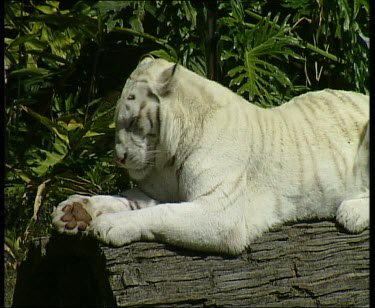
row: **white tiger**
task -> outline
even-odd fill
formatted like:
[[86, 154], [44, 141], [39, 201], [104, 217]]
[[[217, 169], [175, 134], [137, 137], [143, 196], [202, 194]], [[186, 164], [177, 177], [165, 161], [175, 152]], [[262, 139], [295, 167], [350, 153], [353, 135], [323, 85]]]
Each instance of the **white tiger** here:
[[315, 218], [335, 218], [350, 232], [360, 232], [369, 226], [369, 97], [361, 94], [330, 89], [300, 95], [284, 105], [271, 109], [264, 109], [251, 104], [238, 95], [217, 83], [206, 79], [179, 65], [147, 57], [138, 66], [127, 81], [117, 105], [115, 118], [116, 130], [115, 156], [118, 163], [127, 169], [131, 177], [138, 181], [139, 188], [125, 192], [122, 196], [89, 196], [73, 195], [58, 205], [53, 214], [53, 223], [58, 231], [74, 234], [80, 231], [88, 232], [105, 243], [119, 247], [135, 241], [159, 241], [194, 250], [228, 254], [239, 254], [255, 239], [273, 226], [284, 222]]

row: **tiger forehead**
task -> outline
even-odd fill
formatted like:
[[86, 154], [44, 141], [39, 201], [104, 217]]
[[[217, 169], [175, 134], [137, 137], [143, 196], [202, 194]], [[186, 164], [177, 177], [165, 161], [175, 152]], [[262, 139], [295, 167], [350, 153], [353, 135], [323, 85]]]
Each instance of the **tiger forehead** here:
[[131, 76], [128, 79], [128, 83], [130, 80], [130, 83], [148, 83], [148, 81], [143, 75], [142, 78], [135, 78]]
[[124, 114], [124, 113], [128, 114], [137, 112], [140, 103], [142, 103], [144, 99], [150, 95], [151, 90], [147, 84], [146, 80], [132, 80], [128, 81], [124, 88], [121, 96], [117, 103], [117, 111], [118, 115]]
[[142, 78], [143, 79], [133, 78], [129, 77], [127, 82], [124, 88], [124, 93], [128, 93], [129, 92], [134, 91], [138, 88], [145, 88], [150, 86], [148, 86], [149, 82], [146, 79]]
[[154, 93], [152, 85], [150, 85], [150, 83], [145, 80], [134, 80], [129, 84], [127, 83], [123, 90], [119, 104], [124, 103], [127, 105], [128, 103], [132, 104], [138, 102], [139, 99], [143, 100], [147, 98], [155, 98], [156, 94]]

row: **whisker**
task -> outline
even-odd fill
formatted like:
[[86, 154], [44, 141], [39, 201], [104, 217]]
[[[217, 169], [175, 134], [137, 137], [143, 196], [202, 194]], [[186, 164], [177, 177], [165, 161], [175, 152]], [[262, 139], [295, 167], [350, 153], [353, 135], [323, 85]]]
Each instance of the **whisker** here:
[[154, 154], [167, 153], [167, 151], [165, 150], [149, 150], [148, 152], [147, 150], [147, 155], [149, 153]]

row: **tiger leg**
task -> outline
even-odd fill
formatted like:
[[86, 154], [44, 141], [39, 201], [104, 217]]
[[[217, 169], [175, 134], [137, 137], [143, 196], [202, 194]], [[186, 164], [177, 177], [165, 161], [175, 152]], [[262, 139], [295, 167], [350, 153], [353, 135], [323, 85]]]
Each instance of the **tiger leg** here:
[[352, 233], [359, 233], [365, 229], [369, 227], [369, 197], [368, 192], [357, 196], [354, 198], [347, 199], [343, 201], [338, 208], [336, 214], [336, 218], [337, 222], [341, 224], [346, 230]]
[[159, 203], [158, 202], [150, 198], [139, 190], [138, 189], [134, 189], [122, 193], [121, 196], [99, 195], [94, 196], [74, 195], [71, 196], [57, 206], [52, 214], [52, 222], [56, 230], [62, 233], [75, 234], [80, 231], [85, 231], [92, 221], [94, 219], [102, 214], [113, 213], [136, 210], [153, 206]]
[[156, 206], [136, 211], [117, 213], [111, 213], [97, 217], [90, 226], [89, 231], [94, 237], [107, 244], [115, 246], [120, 246], [138, 241], [158, 241], [193, 250], [215, 252], [234, 255], [238, 254], [243, 251], [248, 243], [248, 230], [242, 213], [236, 210], [232, 211], [219, 210], [220, 208], [215, 207], [216, 210], [212, 210], [212, 202], [206, 203], [201, 200], [196, 202], [170, 203], [166, 203]]

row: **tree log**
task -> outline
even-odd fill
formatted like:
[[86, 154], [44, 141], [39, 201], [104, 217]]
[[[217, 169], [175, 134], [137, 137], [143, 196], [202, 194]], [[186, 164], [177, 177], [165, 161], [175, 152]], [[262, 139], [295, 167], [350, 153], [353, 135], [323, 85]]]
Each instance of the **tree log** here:
[[358, 306], [369, 306], [370, 300], [369, 277], [369, 229], [357, 235], [347, 234], [331, 221], [318, 222], [300, 223], [278, 227], [265, 234], [252, 244], [248, 251], [237, 257], [230, 257], [192, 252], [158, 243], [136, 243], [120, 248], [112, 248], [98, 244], [94, 239], [77, 236], [54, 235], [49, 238], [43, 238], [34, 240], [29, 250], [27, 259], [19, 268], [13, 303], [14, 307], [24, 306], [55, 307], [79, 306], [162, 307], [242, 306], [261, 307], [310, 307], [333, 306], [339, 307]]

